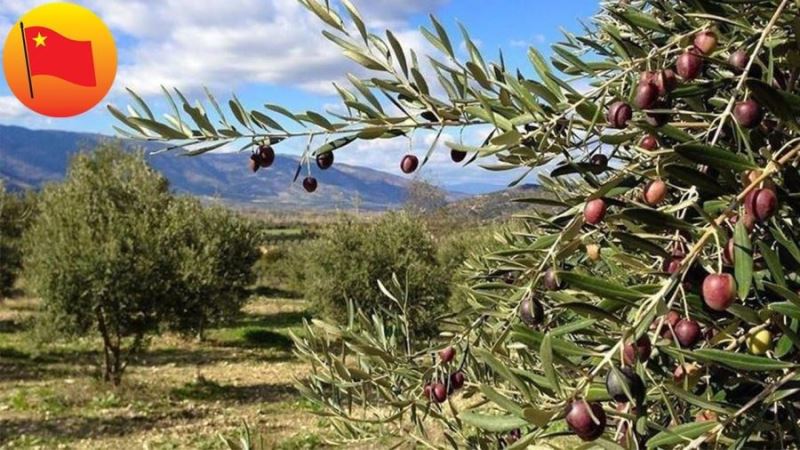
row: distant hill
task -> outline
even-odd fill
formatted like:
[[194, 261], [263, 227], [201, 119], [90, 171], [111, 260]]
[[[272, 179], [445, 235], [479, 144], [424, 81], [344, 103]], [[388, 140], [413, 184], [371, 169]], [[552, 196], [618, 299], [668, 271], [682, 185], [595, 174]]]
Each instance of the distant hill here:
[[541, 208], [527, 203], [517, 202], [513, 200], [532, 197], [540, 197], [547, 198], [548, 194], [538, 185], [527, 184], [516, 187], [481, 195], [474, 196], [449, 203], [438, 213], [444, 213], [450, 218], [465, 220], [472, 220], [482, 222], [506, 220], [515, 214], [536, 208]]
[[[252, 175], [247, 168], [247, 153], [206, 154], [200, 157], [184, 157], [174, 152], [146, 156], [149, 162], [169, 179], [174, 191], [204, 198], [217, 198], [227, 203], [251, 207], [255, 206], [273, 209], [310, 209], [359, 208], [373, 210], [391, 209], [400, 205], [406, 200], [408, 179], [367, 168], [337, 163], [327, 171], [314, 171], [321, 185], [315, 194], [306, 194], [299, 182], [291, 183], [300, 159], [295, 156], [278, 154], [272, 167]], [[13, 126], [0, 126], [0, 177], [10, 189], [38, 188], [47, 183], [64, 178], [70, 158], [80, 150], [93, 148], [98, 142], [109, 138], [104, 135], [44, 130], [34, 130]], [[138, 147], [140, 143], [123, 141], [128, 148]], [[149, 150], [161, 148], [150, 145]]]

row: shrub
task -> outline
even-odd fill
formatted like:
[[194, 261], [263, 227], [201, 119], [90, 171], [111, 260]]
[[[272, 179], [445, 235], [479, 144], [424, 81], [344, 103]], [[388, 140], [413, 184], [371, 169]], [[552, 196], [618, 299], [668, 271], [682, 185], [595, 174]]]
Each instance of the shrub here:
[[255, 278], [252, 268], [259, 255], [256, 236], [257, 232], [251, 223], [220, 207], [203, 207], [196, 200], [182, 199], [173, 200], [166, 214], [169, 225], [167, 229], [169, 245], [174, 249], [177, 279], [167, 326], [173, 330], [195, 334], [202, 339], [204, 331], [211, 325], [230, 320], [238, 314], [249, 294], [248, 288]]
[[40, 203], [40, 213], [24, 237], [26, 274], [33, 288], [43, 299], [45, 319], [63, 332], [83, 334], [97, 331], [103, 342], [105, 380], [118, 384], [131, 353], [141, 349], [147, 336], [162, 329], [171, 329], [200, 335], [211, 324], [231, 317], [238, 312], [246, 295], [245, 289], [252, 280], [251, 266], [258, 256], [254, 231], [242, 220], [219, 208], [203, 208], [195, 201], [173, 198], [165, 179], [149, 167], [141, 155], [126, 153], [110, 143], [92, 153], [80, 154], [72, 161], [66, 182], [45, 188]]
[[85, 333], [96, 330], [103, 339], [105, 379], [118, 385], [125, 366], [126, 351], [140, 349], [145, 335], [156, 330], [174, 291], [173, 248], [163, 232], [164, 212], [168, 210], [171, 198], [166, 180], [151, 169], [140, 155], [127, 154], [114, 147], [106, 146], [91, 154], [80, 154], [73, 159], [65, 183], [47, 187], [41, 196], [40, 213], [26, 234], [25, 258], [26, 276], [32, 287], [42, 297], [47, 319], [68, 332]]
[[4, 184], [0, 180], [0, 298], [11, 293], [22, 267], [22, 235], [35, 213], [35, 195], [31, 193], [23, 195], [7, 192]]
[[347, 302], [352, 301], [368, 314], [399, 313], [399, 306], [382, 294], [377, 284], [378, 280], [388, 286], [395, 274], [403, 286], [407, 286], [408, 316], [413, 332], [428, 336], [437, 329], [433, 319], [444, 312], [449, 291], [447, 274], [438, 265], [436, 258], [436, 249], [429, 234], [420, 221], [401, 213], [391, 213], [371, 223], [360, 223], [348, 220], [344, 220], [325, 231], [309, 250], [310, 258], [306, 260], [305, 293], [306, 299], [325, 316], [343, 323], [347, 318]]
[[[698, 448], [724, 445], [733, 448], [796, 448], [800, 445], [797, 408], [800, 241], [798, 94], [798, 3], [790, 0], [692, 1], [629, 0], [606, 3], [581, 37], [569, 33], [553, 49], [552, 65], [535, 49], [528, 50], [535, 78], [500, 61], [488, 61], [462, 28], [469, 61], [460, 61], [445, 27], [435, 21], [423, 34], [441, 54], [428, 79], [392, 34], [371, 34], [349, 1], [339, 10], [330, 1], [300, 0], [330, 27], [328, 36], [371, 73], [351, 90], [340, 91], [352, 115], [331, 124], [310, 113], [296, 119], [337, 133], [318, 152], [338, 151], [355, 140], [407, 136], [419, 129], [435, 130], [439, 136], [449, 127], [485, 126], [485, 139], [477, 146], [448, 142], [453, 151], [472, 153], [491, 169], [540, 170], [540, 181], [553, 195], [527, 201], [553, 208], [523, 217], [523, 230], [504, 234], [500, 250], [487, 256], [472, 279], [470, 309], [448, 320], [459, 328], [423, 350], [402, 344], [402, 322], [396, 314], [372, 321], [359, 314], [347, 326], [310, 325], [297, 347], [314, 369], [303, 393], [335, 418], [346, 440], [374, 436], [373, 423], [389, 424], [412, 445], [518, 449], [544, 442], [567, 429], [576, 437], [565, 445], [578, 448], [577, 438], [608, 448]], [[295, 136], [275, 129], [243, 135], [248, 139], [273, 141]], [[208, 137], [203, 146], [231, 139], [231, 127]], [[402, 114], [375, 105], [384, 96], [403, 106]], [[436, 354], [447, 346], [463, 357], [447, 362]], [[496, 283], [497, 274], [510, 274], [509, 283]], [[331, 336], [343, 342], [332, 352]], [[462, 392], [468, 401], [450, 402]], [[427, 432], [432, 421], [438, 433]]]

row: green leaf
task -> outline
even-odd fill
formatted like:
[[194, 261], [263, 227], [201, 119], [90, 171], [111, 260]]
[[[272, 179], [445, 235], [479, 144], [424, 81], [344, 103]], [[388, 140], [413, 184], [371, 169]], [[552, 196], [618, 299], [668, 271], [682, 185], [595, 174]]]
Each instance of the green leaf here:
[[799, 306], [800, 306], [800, 295], [789, 289], [784, 286], [774, 284], [767, 282], [762, 283], [766, 289], [771, 292], [776, 294], [781, 297]]
[[608, 299], [628, 301], [637, 301], [645, 296], [641, 293], [626, 287], [619, 285], [608, 280], [580, 274], [575, 272], [558, 272], [557, 276], [561, 280], [566, 283], [569, 287], [586, 291]]
[[775, 303], [771, 303], [766, 307], [771, 311], [776, 312], [790, 318], [800, 320], [800, 306], [797, 305], [790, 302], [779, 302]]
[[612, 237], [619, 240], [621, 245], [627, 249], [639, 252], [639, 251], [643, 251], [649, 254], [664, 257], [668, 257], [669, 253], [660, 246], [652, 242], [651, 240], [637, 236], [634, 234], [618, 231], [610, 232]]
[[667, 447], [682, 443], [686, 443], [708, 432], [716, 427], [719, 423], [712, 421], [705, 422], [693, 422], [674, 426], [655, 435], [647, 441], [647, 449], [653, 449]]
[[518, 417], [523, 417], [523, 408], [513, 401], [513, 400], [498, 392], [492, 387], [485, 384], [480, 384], [479, 389], [484, 396], [506, 411]]
[[168, 126], [155, 121], [143, 118], [129, 117], [128, 120], [133, 123], [141, 127], [149, 130], [159, 135], [163, 138], [169, 140], [180, 140], [189, 138], [185, 134]]
[[404, 50], [403, 50], [402, 46], [391, 31], [387, 30], [386, 32], [388, 40], [393, 50], [393, 52], [404, 74], [408, 77], [409, 71], [408, 66]]
[[554, 51], [559, 56], [565, 60], [570, 64], [575, 67], [587, 74], [594, 75], [594, 70], [574, 54], [574, 50], [569, 50], [560, 45], [556, 44], [551, 47]]
[[701, 144], [683, 144], [675, 147], [675, 152], [684, 157], [697, 163], [706, 165], [717, 168], [727, 168], [739, 172], [758, 168], [758, 166], [746, 159], [728, 150]]
[[560, 398], [563, 396], [556, 370], [553, 364], [553, 356], [551, 336], [549, 334], [545, 334], [540, 347], [540, 356], [543, 370], [548, 381]]
[[658, 32], [666, 32], [666, 30], [657, 19], [650, 15], [635, 8], [628, 8], [620, 14], [630, 23], [636, 26]]
[[362, 37], [366, 42], [368, 34], [364, 21], [356, 7], [352, 4], [350, 0], [341, 0], [343, 5], [344, 5]]
[[752, 285], [753, 275], [753, 263], [752, 246], [749, 233], [744, 223], [741, 219], [735, 227], [734, 240], [734, 254], [735, 276], [738, 287], [738, 297], [742, 299], [746, 299]]
[[470, 61], [466, 63], [466, 67], [473, 76], [475, 80], [479, 83], [479, 85], [485, 89], [491, 89], [492, 85], [488, 78], [486, 74], [481, 68], [481, 67], [474, 63]]
[[190, 116], [199, 128], [204, 131], [209, 135], [216, 136], [217, 132], [204, 112], [202, 112], [200, 108], [191, 106], [187, 103], [184, 103], [183, 106], [185, 112], [190, 115]]
[[773, 281], [774, 281], [779, 285], [785, 288], [786, 284], [785, 273], [778, 254], [766, 243], [760, 240], [755, 243], [758, 245], [759, 251], [764, 259], [770, 272]]
[[467, 424], [488, 432], [497, 433], [502, 433], [527, 426], [528, 422], [524, 419], [511, 415], [493, 415], [483, 414], [470, 410], [460, 412], [458, 416], [460, 420]]
[[125, 89], [144, 112], [151, 121], [155, 121], [155, 118], [152, 112], [144, 100], [132, 90], [126, 87]]
[[546, 410], [534, 407], [528, 407], [523, 410], [524, 417], [527, 421], [532, 424], [536, 426], [541, 428], [547, 426], [555, 415], [557, 411], [551, 410]]
[[271, 128], [282, 131], [286, 130], [277, 122], [270, 117], [265, 114], [259, 111], [255, 110], [251, 112], [251, 116], [253, 120], [259, 123], [268, 128]]
[[343, 50], [343, 54], [357, 63], [366, 68], [371, 70], [380, 71], [385, 71], [384, 66], [379, 62], [373, 58], [359, 51], [347, 50]]
[[[558, 354], [565, 357], [576, 356], [595, 356], [595, 353], [590, 350], [581, 347], [569, 341], [563, 339], [559, 339], [551, 336], [551, 342], [554, 353]], [[533, 348], [540, 347], [545, 334], [522, 326], [515, 326], [512, 335], [514, 339], [527, 345]]]
[[134, 130], [138, 133], [142, 133], [142, 129], [138, 125], [134, 123], [123, 113], [117, 109], [113, 106], [109, 104], [107, 108], [112, 115], [118, 120], [130, 128]]
[[692, 351], [670, 348], [664, 348], [664, 351], [671, 353], [677, 353], [694, 360], [705, 362], [715, 363], [727, 366], [734, 369], [748, 371], [771, 371], [787, 369], [797, 366], [791, 363], [775, 360], [765, 357], [714, 349], [703, 349]]
[[628, 133], [621, 133], [607, 134], [600, 136], [600, 141], [605, 144], [614, 145], [619, 145], [627, 143], [641, 135], [642, 134], [639, 131]]
[[699, 192], [717, 196], [723, 195], [727, 193], [717, 180], [693, 168], [684, 165], [673, 164], [665, 166], [664, 170], [669, 176], [676, 179], [682, 184], [688, 187], [695, 186]]
[[305, 128], [305, 124], [295, 115], [286, 109], [278, 105], [270, 104], [265, 104], [265, 107], [268, 109], [278, 113], [294, 121]]
[[229, 106], [235, 117], [240, 124], [247, 128], [252, 130], [252, 125], [250, 121], [249, 117], [238, 100], [233, 99], [229, 101]]
[[554, 308], [561, 308], [573, 311], [580, 315], [602, 320], [607, 320], [613, 323], [620, 325], [624, 323], [621, 319], [601, 308], [585, 302], [567, 302], [554, 305]]
[[721, 414], [730, 414], [733, 412], [728, 409], [721, 406], [715, 402], [706, 400], [702, 397], [692, 394], [677, 386], [666, 382], [663, 387], [673, 394], [693, 405], [704, 409], [714, 411]]
[[357, 139], [357, 135], [351, 135], [334, 140], [323, 145], [316, 149], [313, 153], [314, 155], [318, 155], [332, 151], [343, 147], [349, 144]]
[[622, 211], [618, 216], [633, 222], [649, 226], [659, 230], [670, 229], [690, 230], [694, 228], [690, 223], [671, 215], [654, 209], [644, 208], [629, 208]]
[[438, 35], [440, 41], [444, 47], [446, 51], [446, 53], [452, 57], [456, 57], [450, 40], [443, 26], [438, 21], [435, 16], [431, 15], [430, 19]]
[[308, 121], [318, 126], [327, 130], [332, 131], [336, 128], [331, 124], [329, 120], [320, 114], [313, 111], [307, 111], [305, 115]]
[[477, 359], [487, 364], [498, 375], [515, 386], [520, 392], [528, 398], [532, 397], [526, 385], [515, 375], [510, 371], [507, 365], [500, 362], [491, 352], [486, 349], [480, 348], [473, 349], [473, 351]]
[[774, 87], [760, 80], [752, 79], [748, 79], [745, 84], [752, 92], [753, 97], [763, 106], [780, 119], [794, 124], [800, 114], [800, 96], [775, 89]]

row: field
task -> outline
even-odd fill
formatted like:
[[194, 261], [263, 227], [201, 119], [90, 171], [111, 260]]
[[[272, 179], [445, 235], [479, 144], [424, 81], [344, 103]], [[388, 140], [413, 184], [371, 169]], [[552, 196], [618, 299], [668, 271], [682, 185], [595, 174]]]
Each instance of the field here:
[[263, 441], [265, 448], [317, 448], [325, 435], [324, 422], [314, 416], [292, 387], [294, 377], [302, 377], [306, 368], [292, 356], [288, 331], [299, 327], [305, 314], [305, 304], [300, 300], [255, 296], [246, 307], [240, 320], [230, 326], [211, 330], [204, 343], [172, 335], [158, 336], [128, 368], [121, 386], [116, 389], [98, 380], [95, 364], [97, 344], [91, 338], [63, 340], [44, 346], [36, 346], [31, 338], [30, 319], [38, 313], [38, 301], [20, 297], [0, 302], [0, 448], [197, 448], [206, 449], [225, 448], [219, 434], [238, 440], [245, 425], [259, 433], [255, 441]]

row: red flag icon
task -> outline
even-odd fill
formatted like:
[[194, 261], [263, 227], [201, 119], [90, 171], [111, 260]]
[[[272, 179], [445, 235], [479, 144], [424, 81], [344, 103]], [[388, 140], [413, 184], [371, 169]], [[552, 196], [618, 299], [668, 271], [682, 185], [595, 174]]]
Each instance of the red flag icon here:
[[24, 42], [30, 76], [45, 75], [53, 76], [77, 85], [92, 87], [96, 86], [96, 80], [91, 41], [78, 41], [70, 39], [49, 28], [38, 26], [23, 28]]

